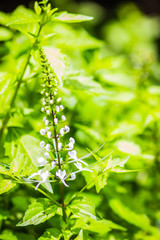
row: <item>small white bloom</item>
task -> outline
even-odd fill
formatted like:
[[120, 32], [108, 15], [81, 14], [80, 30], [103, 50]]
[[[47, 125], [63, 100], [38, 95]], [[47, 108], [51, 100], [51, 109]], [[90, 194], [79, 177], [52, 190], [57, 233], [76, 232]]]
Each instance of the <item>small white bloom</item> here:
[[69, 151], [68, 154], [72, 159], [77, 160], [77, 151], [75, 150], [71, 151]]
[[78, 162], [73, 164], [80, 170], [84, 169], [83, 168], [81, 163]]
[[46, 119], [45, 121], [45, 125], [48, 126], [49, 124], [49, 120]]
[[60, 107], [58, 106], [56, 106], [56, 112], [58, 113], [60, 111]]
[[41, 135], [45, 135], [45, 129], [41, 129], [40, 132]]
[[60, 142], [58, 142], [58, 150], [60, 151], [62, 148], [62, 143]]
[[70, 137], [69, 140], [69, 142], [73, 143], [74, 145], [75, 143], [75, 139], [72, 137]]
[[40, 142], [40, 147], [43, 148], [44, 148], [45, 144], [45, 142], [43, 141]]
[[58, 94], [56, 93], [58, 92], [54, 91], [54, 95]]
[[50, 99], [49, 103], [50, 101], [50, 104], [52, 104], [54, 103], [53, 99]]
[[62, 105], [59, 106], [61, 111], [62, 110], [64, 109], [64, 106]]
[[49, 151], [50, 151], [50, 144], [46, 144], [46, 150]]
[[45, 101], [45, 98], [42, 98], [42, 102]]
[[52, 161], [51, 164], [53, 170], [55, 166], [55, 161]]
[[74, 145], [71, 141], [68, 145], [67, 151], [68, 150], [72, 150], [74, 147]]
[[66, 118], [63, 114], [62, 116], [62, 121], [65, 121], [66, 119]]
[[70, 131], [70, 130], [69, 126], [65, 125], [64, 128], [64, 129], [66, 132], [66, 133]]
[[44, 87], [45, 87], [45, 84], [41, 85]]
[[52, 133], [50, 132], [52, 131], [48, 131], [47, 133], [47, 137], [50, 138], [51, 138]]
[[45, 128], [46, 132], [48, 132], [50, 128], [48, 127]]
[[41, 111], [44, 112], [45, 110], [44, 106], [43, 108], [42, 106]]
[[64, 128], [61, 128], [60, 131], [60, 135], [63, 136], [64, 136]]
[[58, 123], [58, 119], [56, 118], [54, 118], [54, 124], [57, 125]]
[[46, 113], [49, 115], [50, 114], [50, 110], [48, 109], [47, 108]]
[[45, 158], [49, 158], [49, 153], [47, 152], [44, 153]]
[[45, 117], [43, 117], [43, 122], [45, 122], [47, 118]]
[[39, 157], [37, 160], [40, 165], [40, 166], [44, 166], [47, 161], [42, 157]]
[[58, 97], [60, 98], [56, 98], [58, 99], [56, 100], [58, 104], [61, 100], [61, 97]]
[[75, 180], [76, 179], [76, 175], [73, 171], [71, 174], [71, 176], [70, 180]]
[[44, 91], [39, 92], [42, 94], [44, 94]]
[[48, 96], [49, 96], [49, 95], [48, 91], [45, 95]]
[[66, 172], [64, 169], [63, 172], [60, 168], [56, 173], [56, 175], [62, 182], [66, 187], [70, 187], [66, 184], [65, 180], [66, 176]]
[[46, 105], [46, 102], [44, 101], [43, 100], [42, 105]]
[[37, 190], [40, 185], [41, 184], [47, 181], [47, 177], [48, 178], [50, 174], [48, 170], [44, 172], [41, 172], [37, 175], [41, 175], [40, 176], [42, 179], [42, 181], [41, 181], [36, 185], [35, 190]]

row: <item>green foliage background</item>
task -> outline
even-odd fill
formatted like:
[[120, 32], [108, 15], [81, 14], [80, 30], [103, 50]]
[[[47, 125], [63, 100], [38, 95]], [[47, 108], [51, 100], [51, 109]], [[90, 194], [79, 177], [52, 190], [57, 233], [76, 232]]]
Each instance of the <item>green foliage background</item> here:
[[[43, 29], [40, 40], [43, 47], [49, 48], [51, 64], [59, 76], [63, 76], [63, 87], [61, 91], [68, 123], [71, 128], [71, 134], [76, 140], [76, 148], [80, 156], [88, 153], [87, 149], [91, 150], [102, 144], [105, 144], [96, 154], [101, 158], [112, 153], [112, 166], [110, 171], [102, 175], [96, 176], [97, 166], [93, 158], [88, 159], [88, 163], [93, 165], [94, 174], [84, 173], [77, 178], [65, 192], [66, 200], [70, 199], [71, 195], [80, 190], [85, 184], [95, 178], [95, 182], [82, 193], [80, 197], [86, 197], [90, 203], [77, 200], [70, 207], [75, 214], [76, 222], [70, 233], [69, 229], [64, 232], [65, 239], [126, 240], [160, 240], [160, 174], [160, 75], [160, 66], [156, 40], [160, 34], [158, 17], [148, 17], [141, 13], [133, 4], [122, 6], [117, 12], [117, 18], [105, 23], [101, 28], [102, 39], [96, 37], [94, 22], [68, 24], [60, 21], [48, 23]], [[27, 184], [17, 184], [9, 179], [11, 175], [17, 180], [36, 171], [36, 160], [39, 149], [38, 145], [40, 137], [39, 132], [42, 126], [42, 120], [40, 96], [41, 86], [40, 68], [37, 53], [32, 49], [30, 63], [27, 67], [22, 83], [11, 111], [11, 118], [1, 140], [0, 191], [0, 219], [1, 234], [0, 239], [7, 240], [35, 240], [60, 239], [60, 234], [64, 228], [64, 224], [55, 214], [57, 208], [48, 209], [47, 217], [43, 214], [47, 200], [41, 200], [42, 194]], [[12, 15], [0, 12], [0, 54], [1, 58], [0, 73], [0, 112], [1, 124], [10, 107], [11, 102], [17, 83], [17, 76], [21, 75], [30, 48], [37, 28], [37, 18], [34, 12], [19, 5]], [[20, 222], [27, 209], [25, 217], [27, 221], [28, 207], [29, 203], [31, 209], [35, 209], [36, 214], [41, 214], [41, 225], [36, 225], [33, 219], [34, 225], [20, 227], [15, 225]], [[59, 201], [59, 190], [55, 185], [54, 197]], [[130, 155], [124, 170], [116, 167], [125, 163]], [[98, 220], [93, 218], [95, 206]], [[8, 165], [10, 165], [10, 172], [8, 173]], [[82, 213], [76, 209], [83, 209]], [[88, 208], [90, 204], [90, 208], [88, 216]]]

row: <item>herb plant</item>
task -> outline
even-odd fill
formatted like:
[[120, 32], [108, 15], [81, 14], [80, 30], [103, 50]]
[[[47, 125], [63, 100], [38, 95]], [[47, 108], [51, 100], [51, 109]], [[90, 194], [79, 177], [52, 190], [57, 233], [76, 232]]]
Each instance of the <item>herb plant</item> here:
[[[105, 40], [99, 40], [91, 36], [79, 23], [93, 19], [84, 15], [65, 12], [58, 12], [58, 8], [53, 8], [47, 0], [34, 3], [34, 11], [20, 6], [11, 14], [0, 13], [0, 20], [3, 44], [0, 52], [2, 59], [0, 69], [1, 73], [0, 90], [1, 94], [0, 109], [1, 124], [0, 135], [1, 160], [0, 165], [0, 210], [1, 232], [0, 239], [34, 239], [44, 240], [55, 239], [63, 240], [118, 239], [159, 239], [160, 233], [156, 226], [159, 213], [157, 209], [158, 197], [153, 186], [155, 182], [158, 190], [158, 173], [154, 176], [153, 171], [157, 173], [159, 158], [158, 142], [159, 136], [159, 89], [158, 80], [159, 72], [153, 40], [158, 34], [156, 19], [149, 19], [141, 14], [133, 5], [128, 5], [119, 11], [119, 22], [113, 22], [103, 27]], [[134, 13], [143, 30], [143, 38], [137, 31], [133, 22]], [[144, 27], [147, 22], [154, 30], [153, 34], [148, 35]], [[154, 192], [155, 199], [149, 198], [146, 189]], [[119, 32], [119, 42], [115, 41], [115, 32]], [[124, 35], [131, 39], [126, 44]], [[156, 210], [154, 215], [152, 211], [152, 202]], [[150, 173], [152, 181], [147, 180]], [[146, 202], [150, 205], [146, 210]], [[136, 39], [133, 45], [132, 38]]]

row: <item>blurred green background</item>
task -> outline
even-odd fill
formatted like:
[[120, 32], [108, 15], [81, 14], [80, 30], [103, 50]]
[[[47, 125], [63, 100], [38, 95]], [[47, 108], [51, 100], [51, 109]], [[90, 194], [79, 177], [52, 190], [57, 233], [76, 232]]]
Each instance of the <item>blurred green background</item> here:
[[[112, 229], [103, 232], [100, 226], [90, 227], [91, 237], [85, 239], [132, 240], [160, 240], [160, 234], [160, 96], [160, 69], [159, 44], [160, 34], [159, 1], [140, 1], [137, 6], [134, 2], [107, 1], [109, 5], [91, 1], [60, 1], [54, 0], [53, 5], [61, 10], [67, 10], [74, 13], [79, 13], [94, 16], [94, 20], [88, 23], [67, 25], [60, 23], [48, 24], [45, 28], [43, 34], [55, 32], [55, 37], [43, 42], [43, 46], [60, 49], [66, 65], [63, 78], [64, 86], [61, 90], [66, 113], [72, 136], [76, 138], [76, 148], [81, 156], [87, 152], [86, 148], [93, 149], [105, 142], [104, 146], [97, 154], [102, 157], [112, 152], [113, 158], [130, 156], [126, 166], [127, 170], [136, 169], [141, 171], [130, 173], [109, 173], [104, 180], [104, 188], [97, 194], [94, 188], [84, 194], [94, 201], [99, 215], [124, 227], [126, 231], [120, 231]], [[0, 72], [1, 77], [0, 88], [0, 118], [4, 117], [10, 105], [10, 101], [15, 85], [14, 81], [23, 63], [30, 45], [30, 41], [27, 37], [24, 29], [14, 30], [5, 26], [10, 16], [9, 14], [0, 12], [0, 55], [1, 59]], [[41, 195], [25, 186], [20, 186], [0, 196], [0, 224], [1, 228], [0, 239], [11, 240], [38, 239], [48, 225], [53, 225], [52, 221], [36, 226], [22, 228], [14, 227], [21, 218], [31, 199]], [[41, 126], [40, 100], [41, 79], [37, 77], [41, 69], [33, 56], [29, 67], [26, 72], [24, 83], [20, 89], [6, 135], [18, 128], [23, 129], [29, 133], [38, 133]], [[10, 141], [6, 136], [6, 142], [1, 152], [1, 162], [8, 164], [12, 160], [8, 148]], [[78, 190], [83, 186], [87, 178], [84, 173], [73, 186], [71, 190]], [[5, 1], [1, 6], [2, 11], [8, 12], [12, 10]], [[29, 30], [34, 32], [34, 26], [28, 26]], [[32, 8], [33, 4], [28, 1], [27, 6]], [[27, 4], [21, 0], [20, 4]], [[148, 7], [149, 3], [155, 7]]]

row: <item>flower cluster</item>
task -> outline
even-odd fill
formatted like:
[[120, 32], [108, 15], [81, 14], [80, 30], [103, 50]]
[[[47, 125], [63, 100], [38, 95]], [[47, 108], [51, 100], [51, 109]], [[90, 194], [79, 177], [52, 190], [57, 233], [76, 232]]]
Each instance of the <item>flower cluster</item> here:
[[40, 131], [43, 140], [40, 142], [40, 146], [41, 150], [37, 159], [40, 169], [37, 173], [33, 173], [29, 178], [30, 179], [39, 177], [38, 178], [37, 183], [36, 190], [41, 183], [50, 182], [59, 180], [67, 187], [69, 187], [65, 180], [74, 180], [76, 177], [76, 173], [84, 170], [87, 171], [91, 171], [86, 167], [82, 167], [89, 165], [82, 160], [84, 158], [78, 158], [76, 150], [74, 148], [75, 141], [73, 137], [70, 137], [68, 142], [66, 144], [65, 139], [66, 139], [65, 135], [70, 132], [70, 128], [66, 123], [66, 118], [63, 113], [64, 107], [61, 102], [61, 98], [59, 94], [58, 88], [60, 84], [58, 79], [56, 75], [51, 67], [45, 54], [42, 48], [39, 47], [40, 58], [42, 69], [43, 84], [42, 85], [43, 88], [41, 92], [42, 98], [42, 106], [41, 110], [44, 114], [43, 118], [44, 126]]

